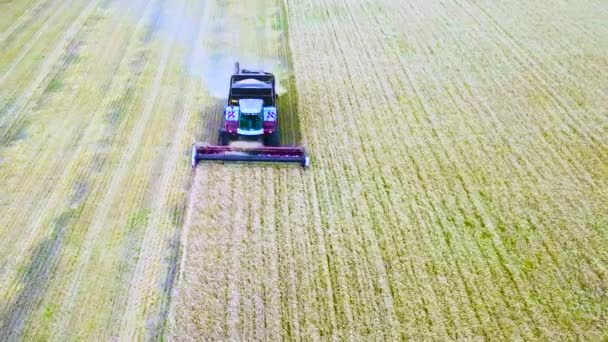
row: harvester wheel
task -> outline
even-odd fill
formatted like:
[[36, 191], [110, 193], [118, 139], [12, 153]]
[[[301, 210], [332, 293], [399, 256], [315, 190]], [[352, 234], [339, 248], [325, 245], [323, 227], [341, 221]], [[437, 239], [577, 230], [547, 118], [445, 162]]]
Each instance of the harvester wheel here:
[[230, 144], [230, 137], [228, 133], [224, 132], [220, 132], [219, 143], [221, 145], [225, 146]]
[[280, 137], [279, 132], [277, 132], [275, 131], [274, 133], [264, 136], [264, 145], [267, 146], [279, 146], [280, 144]]

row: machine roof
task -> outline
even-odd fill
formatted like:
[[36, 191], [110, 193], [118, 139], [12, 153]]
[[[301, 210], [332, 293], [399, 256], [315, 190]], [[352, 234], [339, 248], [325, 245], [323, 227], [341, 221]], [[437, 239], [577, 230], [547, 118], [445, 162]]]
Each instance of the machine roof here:
[[270, 88], [273, 86], [269, 83], [265, 82], [252, 78], [248, 78], [248, 79], [241, 80], [233, 83], [232, 87], [237, 88]]
[[261, 112], [263, 107], [264, 101], [261, 99], [240, 99], [239, 102], [240, 109], [242, 113], [245, 113], [256, 114]]

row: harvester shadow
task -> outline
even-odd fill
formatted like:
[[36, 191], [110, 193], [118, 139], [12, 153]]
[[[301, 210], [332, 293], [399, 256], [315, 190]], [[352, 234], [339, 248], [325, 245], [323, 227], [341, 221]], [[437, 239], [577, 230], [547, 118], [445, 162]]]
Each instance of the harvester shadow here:
[[301, 139], [300, 124], [298, 106], [298, 96], [295, 81], [295, 76], [291, 75], [286, 79], [280, 80], [287, 91], [277, 98], [277, 104], [279, 115], [279, 124], [281, 131], [281, 144], [299, 146], [301, 143]]

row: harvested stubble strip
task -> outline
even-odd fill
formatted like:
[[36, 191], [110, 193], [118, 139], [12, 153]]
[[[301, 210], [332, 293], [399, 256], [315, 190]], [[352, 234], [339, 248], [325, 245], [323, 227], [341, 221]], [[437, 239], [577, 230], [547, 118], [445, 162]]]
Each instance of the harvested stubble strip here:
[[[41, 156], [32, 162], [21, 186], [23, 191], [28, 191], [29, 201], [21, 193], [9, 191], [27, 203], [34, 202], [33, 211], [39, 215], [19, 215], [27, 210], [21, 206], [1, 217], [11, 220], [26, 220], [27, 229], [10, 231], [24, 235], [32, 231], [30, 238], [17, 237], [18, 242], [32, 250], [39, 241], [44, 246], [55, 216], [72, 207], [77, 209], [65, 229], [56, 258], [48, 258], [42, 270], [31, 279], [47, 279], [45, 284], [14, 283], [37, 292], [37, 285], [45, 294], [33, 297], [26, 308], [25, 325], [12, 330], [25, 338], [45, 339], [69, 332], [75, 336], [105, 338], [116, 336], [125, 308], [123, 293], [129, 293], [131, 264], [138, 256], [141, 240], [137, 237], [143, 221], [156, 219], [144, 210], [140, 216], [138, 210], [147, 205], [153, 195], [158, 199], [155, 179], [159, 176], [156, 166], [160, 159], [171, 160], [155, 153], [167, 154], [163, 147], [167, 137], [175, 133], [172, 124], [175, 116], [166, 115], [179, 92], [175, 80], [180, 77], [181, 53], [178, 49], [171, 55], [170, 72], [164, 73], [163, 86], [149, 134], [126, 150], [138, 152], [128, 176], [136, 180], [121, 189], [122, 201], [109, 214], [95, 222], [105, 229], [90, 242], [84, 238], [90, 228], [92, 213], [105, 194], [117, 160], [124, 155], [124, 142], [144, 121], [134, 113], [142, 113], [143, 93], [149, 92], [150, 75], [159, 66], [157, 42], [147, 46], [149, 63], [133, 64], [140, 54], [139, 31], [130, 25], [116, 25], [115, 21], [96, 21], [91, 34], [106, 40], [84, 45], [82, 55], [96, 58], [85, 58], [66, 70], [66, 80], [88, 90], [95, 89], [96, 97], [87, 92], [75, 92], [71, 86], [54, 93], [39, 104], [36, 118], [45, 123], [34, 122], [32, 126], [46, 134], [36, 134], [3, 152], [3, 157], [16, 161], [19, 156], [6, 154], [34, 148], [34, 153]], [[139, 336], [145, 336], [148, 326], [139, 322], [155, 319], [158, 306], [156, 285], [164, 279], [164, 263], [155, 261], [146, 266], [145, 278], [135, 286], [150, 289], [145, 303], [139, 306], [146, 312], [135, 319]], [[166, 203], [169, 207], [187, 182], [188, 168], [167, 168], [172, 175], [177, 169], [182, 175], [169, 185], [163, 184], [171, 190]], [[178, 227], [167, 225], [170, 207], [160, 213], [150, 213], [164, 217], [158, 227], [159, 239], [170, 244], [163, 238]], [[74, 285], [75, 265], [82, 254], [78, 253], [83, 247], [92, 258], [78, 270], [85, 273]], [[85, 197], [75, 202], [71, 185], [81, 181], [86, 183]], [[79, 298], [69, 314], [64, 306], [56, 304], [75, 296]], [[107, 121], [112, 109], [124, 110], [122, 120]], [[142, 94], [134, 96], [118, 96], [131, 87], [141, 87]], [[29, 254], [18, 251], [25, 264], [24, 272], [28, 272], [27, 265]], [[191, 107], [187, 111], [191, 122], [195, 117], [196, 111]], [[11, 167], [28, 167], [28, 163], [9, 163]], [[92, 38], [88, 34], [78, 34], [85, 42]], [[78, 77], [81, 73], [92, 77], [86, 81]], [[160, 246], [157, 253], [163, 253], [167, 248]], [[38, 190], [45, 195], [32, 197]], [[180, 141], [178, 145], [186, 145], [189, 141]], [[156, 1], [140, 3], [156, 5]], [[145, 17], [147, 11], [136, 13]], [[61, 131], [62, 135], [48, 134]], [[65, 291], [71, 287], [78, 291]]]

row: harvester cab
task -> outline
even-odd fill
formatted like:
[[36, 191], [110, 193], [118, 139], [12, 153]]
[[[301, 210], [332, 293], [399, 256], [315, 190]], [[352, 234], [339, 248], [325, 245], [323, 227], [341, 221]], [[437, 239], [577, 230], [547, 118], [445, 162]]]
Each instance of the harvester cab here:
[[[234, 73], [230, 79], [230, 88], [227, 103], [224, 109], [222, 123], [219, 129], [219, 138], [218, 145], [194, 144], [192, 148], [192, 168], [196, 167], [199, 160], [233, 161], [262, 162], [280, 162], [299, 163], [304, 167], [309, 166], [309, 158], [304, 148], [296, 146], [281, 146], [277, 102], [277, 96], [275, 88], [275, 75], [264, 71], [241, 69], [238, 62], [235, 65]], [[261, 141], [263, 146], [250, 148], [231, 146], [231, 142], [237, 140], [246, 140]]]
[[265, 146], [278, 146], [280, 142], [280, 134], [277, 119], [277, 114], [275, 84], [275, 78], [273, 74], [262, 71], [241, 69], [236, 62], [235, 71], [230, 80], [230, 87], [228, 101], [224, 111], [224, 121], [219, 133], [219, 145], [229, 145], [231, 141], [240, 139], [251, 140], [262, 140]]

